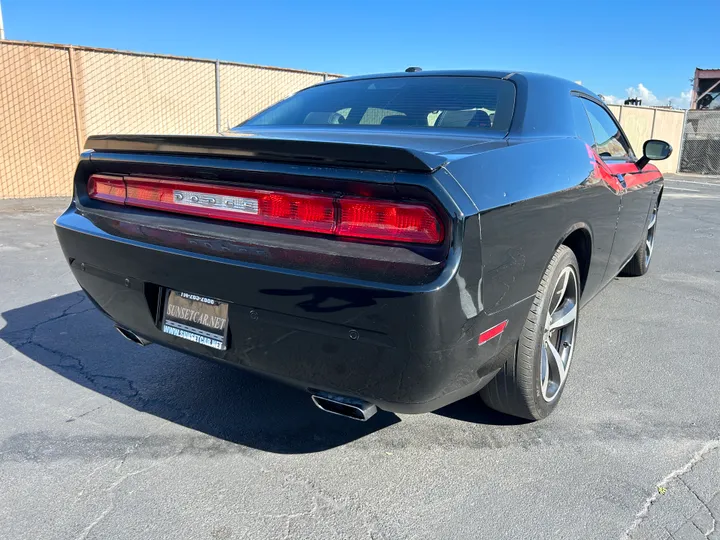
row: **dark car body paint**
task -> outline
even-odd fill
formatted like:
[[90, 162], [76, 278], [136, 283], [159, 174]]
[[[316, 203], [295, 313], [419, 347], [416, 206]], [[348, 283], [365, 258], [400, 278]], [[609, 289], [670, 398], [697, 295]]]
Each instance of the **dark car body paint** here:
[[[502, 354], [516, 342], [543, 273], [555, 249], [573, 232], [581, 230], [592, 246], [582, 298], [586, 303], [618, 272], [634, 250], [663, 179], [652, 165], [635, 175], [626, 162], [625, 186], [597, 162], [585, 143], [576, 138], [569, 98], [573, 91], [593, 96], [570, 82], [540, 75], [490, 72], [437, 72], [433, 75], [506, 77], [517, 85], [516, 110], [507, 137], [457, 130], [442, 132], [373, 130], [252, 128], [249, 137], [93, 137], [77, 168], [73, 203], [55, 223], [60, 242], [75, 277], [97, 306], [120, 325], [154, 342], [204, 357], [226, 362], [305, 388], [355, 396], [396, 412], [425, 412], [470, 394], [486, 384], [507, 359]], [[414, 246], [331, 239], [322, 236], [250, 227], [112, 205], [88, 199], [85, 183], [92, 172], [180, 177], [222, 184], [226, 183], [426, 201], [442, 215], [449, 235], [441, 246]], [[163, 287], [229, 301], [229, 347], [219, 352], [163, 333], [157, 328]], [[479, 333], [507, 319], [505, 332], [478, 348]], [[367, 157], [375, 145], [382, 147], [381, 159]], [[288, 156], [300, 148], [307, 159], [294, 160]], [[287, 139], [298, 143], [292, 150], [281, 150]], [[431, 71], [401, 75], [422, 77]]]
[[[387, 145], [345, 141], [337, 143], [337, 136], [312, 137], [298, 138], [299, 130], [284, 130], [279, 133], [273, 129], [268, 129], [265, 134], [248, 131], [223, 137], [170, 135], [166, 136], [144, 135], [135, 136], [117, 135], [90, 136], [84, 147], [98, 151], [186, 155], [217, 156], [261, 160], [361, 168], [431, 172], [440, 167], [444, 162], [441, 157], [419, 150]], [[375, 133], [375, 139], [382, 134]], [[451, 141], [438, 141], [446, 144]]]

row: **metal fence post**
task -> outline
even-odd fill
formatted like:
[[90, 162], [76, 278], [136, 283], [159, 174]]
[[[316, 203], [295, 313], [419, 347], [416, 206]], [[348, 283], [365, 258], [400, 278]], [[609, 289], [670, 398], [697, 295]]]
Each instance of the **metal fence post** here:
[[678, 159], [677, 164], [676, 173], [679, 173], [680, 171], [682, 160], [682, 156], [685, 143], [687, 124], [687, 120], [688, 110], [686, 109], [683, 116], [683, 125], [681, 135], [680, 147], [678, 150]]
[[215, 89], [216, 111], [216, 129], [217, 133], [221, 133], [222, 129], [221, 121], [221, 114], [220, 91], [220, 61], [216, 59], [215, 64]]
[[0, 4], [0, 40], [4, 40], [5, 38], [4, 26], [3, 22], [2, 11], [2, 7]]
[[78, 83], [74, 61], [74, 47], [68, 47], [69, 66], [71, 87], [72, 93], [75, 124], [76, 139], [78, 154], [82, 153], [83, 145], [83, 131], [81, 121], [82, 116], [80, 113], [80, 104], [78, 96]]
[[657, 109], [654, 108], [653, 111], [653, 115], [651, 127], [651, 132], [650, 137], [651, 139], [654, 138], [654, 132], [656, 119], [657, 113]]

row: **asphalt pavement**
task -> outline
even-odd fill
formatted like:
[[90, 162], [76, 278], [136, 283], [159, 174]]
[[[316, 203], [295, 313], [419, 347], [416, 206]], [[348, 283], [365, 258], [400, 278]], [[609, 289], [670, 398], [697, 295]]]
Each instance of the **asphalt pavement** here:
[[66, 205], [62, 200], [0, 201], [0, 536], [4, 539], [376, 539], [663, 539], [720, 539], [720, 353], [718, 349], [720, 310], [720, 182], [686, 177], [668, 180], [661, 205], [654, 259], [648, 276], [616, 279], [581, 312], [577, 351], [562, 403], [551, 417], [538, 423], [521, 423], [493, 412], [472, 398], [428, 415], [397, 415], [381, 412], [365, 424], [327, 415], [314, 407], [308, 395], [233, 368], [203, 361], [153, 345], [143, 348], [124, 340], [78, 289], [56, 241], [51, 221]]

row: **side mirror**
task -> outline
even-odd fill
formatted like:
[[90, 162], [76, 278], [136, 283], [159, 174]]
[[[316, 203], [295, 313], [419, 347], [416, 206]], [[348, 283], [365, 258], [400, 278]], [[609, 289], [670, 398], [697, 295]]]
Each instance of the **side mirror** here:
[[651, 160], [663, 160], [669, 158], [672, 153], [672, 146], [667, 142], [660, 140], [650, 139], [645, 142], [643, 146], [643, 156], [636, 162], [636, 166], [641, 170]]

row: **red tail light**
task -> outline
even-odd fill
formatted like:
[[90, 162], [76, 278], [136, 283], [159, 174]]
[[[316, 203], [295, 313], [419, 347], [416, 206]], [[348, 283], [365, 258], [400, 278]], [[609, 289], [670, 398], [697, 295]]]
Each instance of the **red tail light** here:
[[109, 202], [124, 204], [126, 193], [126, 189], [125, 184], [122, 178], [116, 177], [97, 175], [93, 175], [89, 178], [87, 187], [88, 195], [92, 198]]
[[185, 182], [126, 177], [127, 194], [124, 204], [128, 205], [230, 221], [324, 233], [332, 233], [335, 227], [333, 198], [328, 197], [276, 192], [265, 190], [246, 189]]
[[437, 217], [431, 208], [421, 205], [378, 201], [350, 198], [345, 198], [338, 200], [341, 214], [337, 231], [337, 235], [375, 239], [432, 244], [440, 243], [443, 239], [442, 228]]
[[237, 222], [351, 237], [426, 244], [438, 244], [444, 240], [443, 226], [436, 213], [428, 206], [420, 204], [399, 203], [358, 198], [336, 198], [320, 195], [311, 195], [255, 189], [228, 187], [179, 181], [134, 177], [117, 177], [93, 174], [88, 181], [88, 194], [91, 198], [113, 203]]

